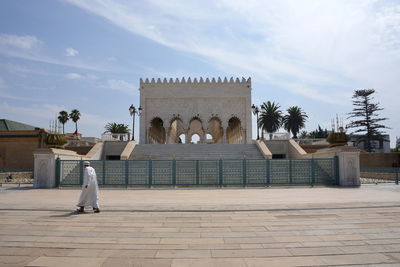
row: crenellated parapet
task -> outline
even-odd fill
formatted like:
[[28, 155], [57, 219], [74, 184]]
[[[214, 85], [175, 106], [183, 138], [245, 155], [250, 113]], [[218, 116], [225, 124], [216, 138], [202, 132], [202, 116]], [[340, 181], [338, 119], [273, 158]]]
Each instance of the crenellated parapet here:
[[140, 85], [147, 84], [231, 84], [235, 83], [238, 84], [251, 83], [251, 79], [250, 77], [246, 79], [246, 78], [242, 77], [241, 79], [237, 78], [230, 77], [229, 80], [227, 77], [221, 78], [222, 77], [214, 78], [205, 78], [201, 77], [199, 78], [195, 77], [195, 78], [188, 77], [187, 79], [184, 77], [180, 79], [178, 78], [173, 79], [173, 78], [166, 79], [168, 78], [162, 78], [164, 79], [159, 78], [155, 79], [156, 78], [150, 78], [152, 79], [146, 78], [144, 79], [140, 78]]

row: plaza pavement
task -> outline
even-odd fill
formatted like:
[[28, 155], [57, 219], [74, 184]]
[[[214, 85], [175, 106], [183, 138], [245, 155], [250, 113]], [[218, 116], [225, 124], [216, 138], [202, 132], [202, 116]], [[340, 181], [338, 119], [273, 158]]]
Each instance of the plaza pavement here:
[[359, 188], [315, 187], [215, 189], [156, 189], [146, 190], [100, 189], [101, 213], [95, 214], [90, 211], [83, 214], [76, 214], [72, 212], [80, 193], [80, 189], [0, 189], [0, 266], [108, 266], [112, 267], [127, 266], [248, 266], [400, 266], [400, 186], [392, 184], [363, 186]]

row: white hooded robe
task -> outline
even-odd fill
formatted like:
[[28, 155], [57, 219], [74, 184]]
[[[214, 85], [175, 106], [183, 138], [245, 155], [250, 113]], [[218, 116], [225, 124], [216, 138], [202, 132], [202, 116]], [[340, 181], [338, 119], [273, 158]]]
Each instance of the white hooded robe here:
[[[93, 168], [89, 166], [84, 168], [83, 178], [82, 191], [77, 206], [81, 207], [90, 206], [93, 208], [99, 208], [98, 199], [99, 194], [98, 189], [97, 177], [94, 168]], [[87, 189], [86, 187], [87, 184]]]

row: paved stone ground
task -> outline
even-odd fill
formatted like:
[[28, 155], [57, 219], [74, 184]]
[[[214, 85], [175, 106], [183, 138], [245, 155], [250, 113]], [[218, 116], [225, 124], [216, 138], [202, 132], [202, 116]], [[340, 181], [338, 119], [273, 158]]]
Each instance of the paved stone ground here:
[[400, 266], [400, 185], [365, 185], [360, 188], [335, 188], [319, 187], [226, 189], [124, 190], [101, 189], [101, 213], [95, 214], [90, 211], [83, 214], [76, 214], [72, 212], [79, 195], [80, 189], [52, 189], [48, 190], [20, 189], [0, 189], [0, 266], [175, 266], [252, 266]]

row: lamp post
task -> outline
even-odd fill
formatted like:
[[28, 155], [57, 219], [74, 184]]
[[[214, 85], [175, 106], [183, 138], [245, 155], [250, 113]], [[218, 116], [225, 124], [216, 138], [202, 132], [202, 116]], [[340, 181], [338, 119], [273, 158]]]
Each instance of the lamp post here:
[[258, 106], [255, 106], [253, 103], [252, 108], [253, 114], [256, 115], [257, 123], [256, 121], [257, 127], [257, 140], [259, 140], [259, 130], [258, 117], [259, 111], [260, 113]]
[[134, 137], [135, 120], [136, 113], [139, 117], [141, 114], [142, 108], [140, 105], [138, 109], [137, 110], [133, 104], [132, 104], [129, 109], [130, 115], [131, 115], [133, 119], [132, 132], [132, 138], [133, 142], [135, 140]]

